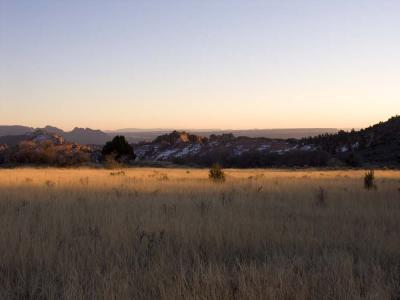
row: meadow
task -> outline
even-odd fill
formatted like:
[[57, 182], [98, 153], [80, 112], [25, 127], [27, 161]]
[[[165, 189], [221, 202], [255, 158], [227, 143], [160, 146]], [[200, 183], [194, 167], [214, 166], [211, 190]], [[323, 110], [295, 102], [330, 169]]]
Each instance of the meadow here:
[[0, 169], [0, 299], [272, 299], [400, 299], [400, 171], [376, 171], [377, 189], [366, 190], [363, 184], [364, 170], [335, 171], [319, 170], [286, 171], [280, 170], [226, 170], [226, 182], [216, 183], [208, 179], [208, 169], [158, 169], [144, 168], [115, 170], [95, 169], [27, 169]]

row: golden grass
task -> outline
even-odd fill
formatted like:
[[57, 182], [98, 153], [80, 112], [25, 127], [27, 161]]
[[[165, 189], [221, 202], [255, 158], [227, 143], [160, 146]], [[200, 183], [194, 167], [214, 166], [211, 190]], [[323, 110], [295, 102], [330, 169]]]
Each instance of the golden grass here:
[[182, 169], [158, 169], [145, 168], [120, 170], [66, 169], [20, 169], [0, 171], [0, 298], [53, 299], [346, 299], [399, 299], [400, 292], [400, 173], [393, 171], [376, 171], [378, 190], [368, 191], [363, 188], [363, 171], [334, 171], [226, 170], [226, 183], [214, 183], [208, 180], [208, 170]]

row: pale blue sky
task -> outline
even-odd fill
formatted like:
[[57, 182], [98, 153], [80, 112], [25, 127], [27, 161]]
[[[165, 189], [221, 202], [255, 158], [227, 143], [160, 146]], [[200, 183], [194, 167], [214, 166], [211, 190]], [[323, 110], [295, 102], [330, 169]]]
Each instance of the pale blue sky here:
[[220, 1], [216, 0], [180, 1], [40, 1], [0, 0], [0, 124], [24, 124], [34, 126], [54, 125], [66, 129], [78, 126], [106, 129], [130, 127], [223, 128], [353, 127], [362, 127], [400, 113], [400, 1], [357, 0], [337, 1]]

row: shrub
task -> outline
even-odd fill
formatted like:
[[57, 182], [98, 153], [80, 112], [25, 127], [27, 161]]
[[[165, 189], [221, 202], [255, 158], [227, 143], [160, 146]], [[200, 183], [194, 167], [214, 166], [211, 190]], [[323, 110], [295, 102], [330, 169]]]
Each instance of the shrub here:
[[110, 176], [125, 176], [126, 175], [124, 171], [119, 171], [117, 172], [112, 172], [111, 171]]
[[316, 194], [316, 205], [319, 206], [323, 207], [326, 206], [326, 202], [327, 194], [326, 190], [324, 188], [320, 187]]
[[55, 182], [51, 180], [47, 180], [46, 179], [45, 184], [48, 188], [53, 188], [55, 186]]
[[375, 183], [375, 175], [373, 170], [371, 170], [365, 174], [364, 179], [364, 186], [367, 190], [376, 189], [377, 187]]
[[210, 170], [209, 171], [209, 178], [214, 181], [218, 182], [222, 182], [225, 181], [225, 174], [222, 168], [219, 164], [213, 164]]

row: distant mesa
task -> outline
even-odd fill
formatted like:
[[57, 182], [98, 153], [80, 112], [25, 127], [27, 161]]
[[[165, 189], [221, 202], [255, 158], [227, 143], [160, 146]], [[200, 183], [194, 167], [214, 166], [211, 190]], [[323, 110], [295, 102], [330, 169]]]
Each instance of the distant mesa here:
[[171, 145], [182, 143], [189, 143], [189, 142], [193, 143], [197, 143], [201, 144], [209, 140], [205, 137], [200, 136], [192, 134], [190, 134], [184, 131], [178, 132], [180, 131], [173, 131], [173, 132], [169, 134], [165, 134], [158, 137], [152, 142], [157, 143], [167, 143]]
[[65, 134], [65, 132], [63, 130], [56, 127], [51, 126], [47, 125], [47, 126], [43, 128], [43, 130], [49, 132], [49, 133], [53, 133], [61, 135]]
[[81, 128], [75, 127], [71, 132], [67, 132], [63, 134], [64, 138], [67, 140], [72, 141], [76, 143], [90, 145], [102, 145], [106, 143], [106, 142], [110, 140], [110, 136], [107, 134], [99, 130], [95, 130], [88, 128]]
[[47, 126], [42, 129], [50, 133], [54, 133], [60, 135], [70, 142], [87, 145], [102, 145], [106, 143], [110, 139], [109, 135], [99, 130], [95, 130], [88, 128], [83, 128], [75, 127], [71, 132], [66, 132], [56, 127], [51, 126]]
[[66, 132], [56, 127], [48, 125], [47, 127], [35, 129], [30, 127], [20, 126], [0, 126], [0, 144], [11, 144], [13, 145], [26, 138], [26, 135], [32, 134], [33, 132], [40, 131], [45, 132], [49, 134], [54, 134], [58, 135], [68, 141], [72, 143], [76, 143], [84, 145], [103, 145], [113, 137], [99, 130], [93, 130], [89, 128], [81, 128], [75, 127], [71, 132]]
[[17, 126], [11, 126], [5, 125], [7, 126], [0, 126], [0, 137], [2, 136], [21, 135], [29, 132], [33, 132], [35, 128], [24, 126], [15, 125]]

